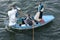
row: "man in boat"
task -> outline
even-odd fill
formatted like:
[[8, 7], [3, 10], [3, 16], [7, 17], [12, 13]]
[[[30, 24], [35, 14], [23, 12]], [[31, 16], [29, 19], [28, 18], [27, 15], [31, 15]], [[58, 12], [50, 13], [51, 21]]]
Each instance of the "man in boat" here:
[[42, 3], [39, 3], [38, 7], [38, 11], [35, 16], [34, 18], [35, 20], [43, 23], [45, 21], [42, 19], [44, 8], [44, 7]]
[[9, 22], [8, 26], [10, 27], [13, 26], [17, 26], [15, 25], [20, 26], [18, 25], [17, 24], [17, 12], [22, 9], [18, 7], [17, 8], [16, 4], [13, 4], [9, 7], [11, 7], [8, 11]]
[[31, 14], [26, 14], [26, 20], [24, 20], [25, 24], [30, 26], [34, 26], [35, 25], [35, 21], [33, 19], [30, 15]]

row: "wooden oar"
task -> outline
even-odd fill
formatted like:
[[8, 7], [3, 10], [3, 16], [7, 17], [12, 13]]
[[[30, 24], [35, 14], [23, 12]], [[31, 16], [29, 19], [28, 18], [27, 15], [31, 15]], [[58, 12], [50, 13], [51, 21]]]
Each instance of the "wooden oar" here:
[[32, 40], [34, 40], [34, 25], [32, 31], [33, 31], [32, 34]]
[[18, 16], [23, 17], [27, 15], [23, 13], [22, 10], [19, 11], [20, 15]]

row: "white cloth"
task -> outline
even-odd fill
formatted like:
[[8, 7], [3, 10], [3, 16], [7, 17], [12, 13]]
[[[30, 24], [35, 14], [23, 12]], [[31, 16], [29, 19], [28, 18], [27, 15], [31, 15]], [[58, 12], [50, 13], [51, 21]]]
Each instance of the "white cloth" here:
[[9, 11], [8, 10], [9, 22], [9, 26], [15, 25], [17, 21], [16, 16], [15, 16], [17, 12], [17, 9], [13, 9]]
[[44, 10], [44, 8], [42, 8], [41, 11], [42, 13]]
[[17, 10], [21, 10], [22, 9], [16, 6]]
[[35, 16], [34, 15], [34, 19], [37, 21], [40, 21], [39, 16], [40, 16], [40, 12], [37, 12]]

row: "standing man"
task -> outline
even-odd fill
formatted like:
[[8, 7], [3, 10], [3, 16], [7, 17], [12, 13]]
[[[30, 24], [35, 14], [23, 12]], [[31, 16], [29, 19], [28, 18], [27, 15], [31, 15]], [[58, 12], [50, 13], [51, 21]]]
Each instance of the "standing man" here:
[[40, 22], [44, 22], [44, 20], [42, 19], [44, 8], [43, 4], [40, 2], [39, 3], [38, 8], [38, 12], [36, 14], [34, 18], [35, 20]]
[[[16, 7], [16, 4], [12, 4], [14, 5], [11, 5], [11, 7], [8, 12], [9, 21], [9, 25], [7, 25], [11, 27], [12, 26], [16, 26], [17, 22], [16, 24], [17, 20], [17, 14], [18, 10], [22, 10], [20, 8]], [[17, 26], [18, 26], [18, 25], [17, 24]]]
[[40, 3], [38, 7], [38, 12], [40, 12], [39, 20], [40, 19], [42, 19], [44, 8], [42, 3]]

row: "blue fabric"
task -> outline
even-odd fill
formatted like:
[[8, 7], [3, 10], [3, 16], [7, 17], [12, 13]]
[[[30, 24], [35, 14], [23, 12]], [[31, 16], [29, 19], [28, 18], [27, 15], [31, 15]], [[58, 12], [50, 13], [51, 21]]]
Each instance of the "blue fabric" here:
[[16, 17], [18, 17], [18, 9], [16, 7], [17, 10]]
[[43, 5], [41, 3], [38, 7], [38, 12], [40, 12], [40, 11], [43, 7]]
[[17, 28], [21, 27], [18, 25], [20, 24], [16, 24], [11, 27]]
[[16, 13], [16, 17], [18, 17], [18, 13]]

